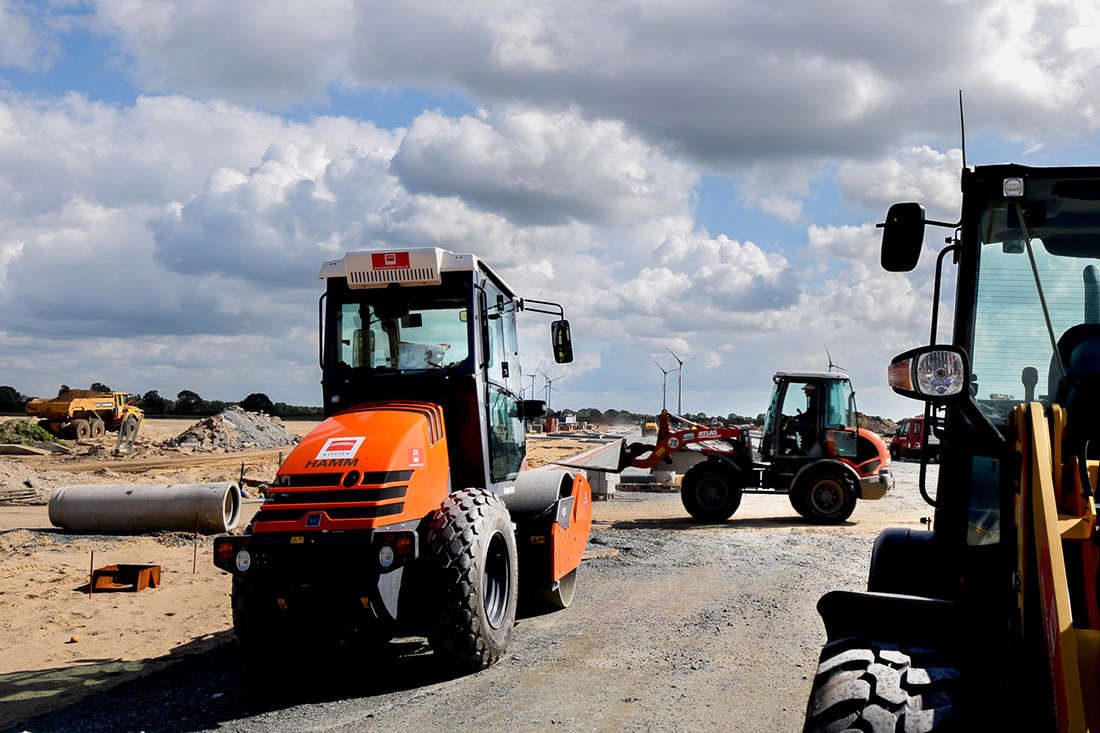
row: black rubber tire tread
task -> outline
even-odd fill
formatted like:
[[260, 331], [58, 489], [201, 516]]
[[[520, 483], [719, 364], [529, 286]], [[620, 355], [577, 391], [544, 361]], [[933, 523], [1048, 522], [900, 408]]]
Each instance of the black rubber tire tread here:
[[100, 438], [106, 433], [106, 426], [103, 420], [97, 419], [90, 422], [90, 437], [95, 438]]
[[[790, 499], [796, 511], [801, 503], [806, 509], [805, 517], [813, 522], [821, 524], [835, 524], [847, 520], [854, 511], [856, 504], [856, 488], [854, 479], [844, 471], [828, 466], [808, 468], [797, 480], [792, 491], [799, 495]], [[814, 493], [823, 481], [831, 484], [830, 488], [840, 493], [839, 501], [827, 508], [814, 499]]]
[[890, 446], [889, 451], [892, 460], [896, 461], [900, 459], [900, 449], [896, 446]]
[[[428, 641], [434, 653], [461, 672], [471, 672], [486, 668], [496, 662], [508, 647], [516, 617], [518, 582], [518, 562], [515, 535], [507, 508], [498, 496], [482, 489], [464, 489], [451, 494], [433, 515], [428, 537], [429, 589], [432, 599]], [[507, 561], [503, 572], [495, 572], [497, 583], [495, 590], [487, 577], [486, 567], [498, 565], [503, 560]], [[498, 616], [497, 624], [490, 623], [490, 616]], [[490, 553], [504, 553], [492, 560]]]
[[[726, 470], [710, 462], [704, 462], [691, 467], [684, 475], [681, 486], [681, 500], [686, 510], [696, 521], [704, 523], [722, 523], [729, 519], [736, 511], [742, 498], [742, 488], [735, 482], [733, 469]], [[704, 492], [713, 488], [718, 492], [713, 500], [707, 498]]]
[[958, 670], [949, 663], [944, 651], [918, 647], [904, 648], [857, 638], [844, 638], [830, 643], [823, 650], [807, 706], [804, 733], [836, 733], [840, 731], [860, 731], [874, 733], [940, 733], [963, 729], [963, 717], [958, 702], [960, 688]]
[[801, 516], [808, 519], [810, 515], [805, 500], [805, 492], [799, 491], [793, 489], [788, 492], [788, 497], [791, 504], [795, 511]]
[[250, 582], [234, 575], [232, 582], [231, 597], [232, 618], [235, 635], [249, 667], [256, 672], [270, 671], [272, 664], [280, 664], [279, 651], [283, 645], [272, 641], [280, 638], [273, 608], [265, 611], [256, 595], [254, 588]]
[[86, 439], [90, 437], [91, 431], [90, 423], [86, 420], [81, 419], [72, 422], [72, 432], [76, 440]]

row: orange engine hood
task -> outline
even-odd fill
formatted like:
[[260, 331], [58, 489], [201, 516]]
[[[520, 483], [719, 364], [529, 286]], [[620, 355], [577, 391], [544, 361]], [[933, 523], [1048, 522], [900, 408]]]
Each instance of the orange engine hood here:
[[362, 529], [419, 519], [440, 506], [447, 494], [449, 467], [441, 407], [430, 403], [394, 402], [362, 405], [327, 419], [304, 438], [283, 463], [255, 520], [254, 531], [276, 531]]

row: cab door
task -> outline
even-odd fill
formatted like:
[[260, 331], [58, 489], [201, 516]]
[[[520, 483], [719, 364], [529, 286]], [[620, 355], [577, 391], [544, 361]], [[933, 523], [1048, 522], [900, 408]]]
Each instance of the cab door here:
[[516, 327], [516, 303], [488, 281], [484, 289], [484, 309], [487, 325], [484, 332], [487, 336], [486, 398], [490, 479], [494, 483], [515, 479], [519, 472], [525, 455], [525, 434], [519, 414], [519, 404], [521, 397], [521, 376], [518, 359], [518, 341]]

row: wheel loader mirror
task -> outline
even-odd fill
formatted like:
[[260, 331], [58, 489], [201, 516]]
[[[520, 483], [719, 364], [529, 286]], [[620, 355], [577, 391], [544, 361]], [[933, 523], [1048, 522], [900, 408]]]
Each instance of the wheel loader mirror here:
[[468, 312], [466, 309], [462, 309], [459, 313], [459, 318], [460, 322], [464, 323], [468, 323]]
[[539, 400], [522, 400], [519, 404], [519, 419], [531, 419], [544, 417], [547, 413], [546, 405], [545, 401]]
[[381, 320], [400, 319], [410, 314], [410, 306], [406, 303], [379, 303], [374, 306], [375, 316]]
[[880, 260], [882, 268], [890, 272], [908, 272], [914, 269], [919, 259], [923, 241], [925, 222], [925, 214], [924, 207], [918, 203], [898, 203], [890, 206], [884, 226]]
[[556, 363], [569, 363], [573, 361], [573, 352], [572, 348], [569, 324], [567, 320], [562, 319], [551, 323], [552, 337], [552, 344]]
[[417, 328], [422, 327], [423, 323], [422, 322], [423, 318], [422, 314], [417, 313], [411, 314], [402, 317], [401, 322], [402, 329], [409, 328]]

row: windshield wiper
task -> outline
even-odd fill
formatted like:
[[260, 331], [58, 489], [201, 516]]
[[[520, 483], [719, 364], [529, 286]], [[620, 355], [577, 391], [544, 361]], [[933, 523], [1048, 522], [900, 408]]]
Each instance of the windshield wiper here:
[[1060, 356], [1049, 313], [1033, 250], [1032, 243], [1021, 204], [1016, 202], [1015, 207], [1029, 260], [1035, 282], [1051, 345], [1060, 380], [1066, 376], [1065, 369]]

